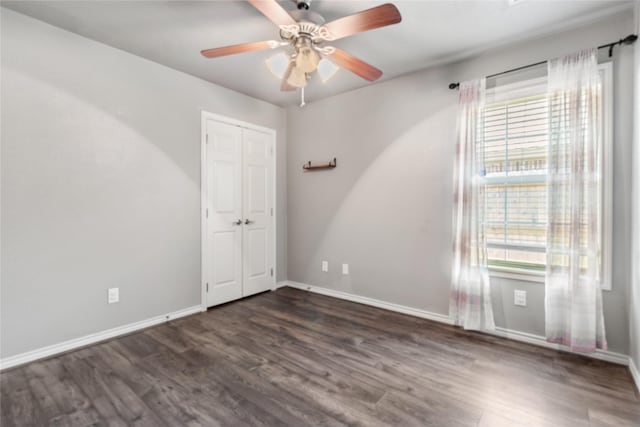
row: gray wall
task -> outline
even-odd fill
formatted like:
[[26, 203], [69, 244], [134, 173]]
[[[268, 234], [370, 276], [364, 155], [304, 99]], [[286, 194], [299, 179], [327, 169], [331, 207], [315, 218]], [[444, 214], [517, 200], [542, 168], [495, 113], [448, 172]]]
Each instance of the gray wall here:
[[[2, 131], [2, 219], [1, 358], [77, 337], [200, 304], [200, 114], [203, 109], [278, 130], [278, 159], [278, 279], [286, 278], [286, 112], [280, 108], [237, 93], [34, 20], [2, 8]], [[121, 303], [106, 305], [108, 287], [120, 287]]]
[[[630, 302], [630, 354], [633, 359], [635, 366], [640, 370], [640, 43], [635, 43], [635, 83], [634, 122], [635, 126], [634, 133], [633, 167], [633, 183], [632, 187], [633, 193], [633, 221], [632, 228], [633, 232], [632, 265], [631, 295]], [[635, 34], [640, 33], [640, 3], [637, 3], [635, 9], [636, 29]], [[640, 383], [638, 387], [640, 390]]]
[[[444, 314], [448, 312], [451, 256], [452, 174], [457, 93], [446, 88], [449, 83], [492, 73], [616, 40], [630, 33], [633, 27], [632, 19], [627, 12], [586, 27], [490, 52], [460, 63], [426, 70], [313, 103], [303, 108], [288, 109], [288, 266], [288, 279]], [[605, 294], [605, 313], [609, 343], [612, 350], [624, 353], [630, 351], [627, 304], [630, 264], [629, 252], [632, 115], [632, 48], [617, 50], [614, 58], [615, 70], [614, 274], [612, 291]], [[544, 285], [494, 278], [492, 289], [497, 322], [499, 326], [540, 335], [544, 334]], [[323, 162], [336, 156], [339, 167], [327, 172], [303, 173], [301, 167], [306, 161]], [[514, 288], [528, 290], [528, 308], [516, 307], [512, 305]], [[341, 276], [340, 263], [350, 263], [350, 276]], [[330, 273], [321, 273], [321, 260], [329, 260]]]

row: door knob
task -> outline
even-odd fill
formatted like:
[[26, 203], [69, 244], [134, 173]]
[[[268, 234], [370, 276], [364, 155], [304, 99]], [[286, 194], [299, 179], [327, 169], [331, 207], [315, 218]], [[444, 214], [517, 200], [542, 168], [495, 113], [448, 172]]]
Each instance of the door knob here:
[[242, 220], [241, 219], [237, 219], [239, 220], [233, 222], [234, 225], [240, 225], [242, 224]]
[[245, 225], [249, 225], [250, 224], [254, 222], [248, 219], [246, 219], [244, 223]]

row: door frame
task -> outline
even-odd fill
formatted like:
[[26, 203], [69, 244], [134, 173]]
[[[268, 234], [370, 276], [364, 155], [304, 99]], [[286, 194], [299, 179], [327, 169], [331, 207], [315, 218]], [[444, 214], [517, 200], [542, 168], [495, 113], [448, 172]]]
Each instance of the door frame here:
[[273, 145], [273, 175], [272, 179], [273, 193], [272, 205], [274, 213], [272, 217], [272, 227], [273, 239], [272, 243], [273, 257], [273, 289], [275, 288], [277, 273], [277, 220], [279, 213], [276, 205], [277, 197], [277, 135], [276, 130], [217, 114], [202, 110], [201, 115], [201, 207], [201, 307], [202, 311], [207, 311], [207, 286], [206, 277], [208, 253], [207, 248], [207, 200], [208, 196], [207, 179], [207, 121], [212, 120], [239, 127], [266, 133], [271, 136]]

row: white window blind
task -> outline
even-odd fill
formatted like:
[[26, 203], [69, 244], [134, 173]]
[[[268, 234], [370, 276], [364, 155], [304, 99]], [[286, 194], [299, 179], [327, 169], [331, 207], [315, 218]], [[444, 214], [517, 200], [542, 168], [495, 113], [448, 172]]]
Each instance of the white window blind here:
[[[477, 134], [481, 140], [479, 146], [485, 171], [486, 189], [485, 198], [486, 218], [485, 231], [487, 239], [489, 266], [495, 270], [512, 270], [540, 274], [544, 272], [546, 263], [547, 195], [547, 155], [550, 123], [553, 127], [558, 121], [568, 119], [561, 117], [549, 117], [549, 107], [546, 92], [546, 79], [536, 79], [493, 91], [484, 109]], [[602, 171], [600, 216], [602, 235], [600, 265], [603, 289], [611, 289], [612, 181], [612, 111], [612, 69], [609, 63], [599, 65], [603, 83], [601, 116], [603, 133]]]
[[481, 135], [484, 145], [484, 159], [486, 183], [486, 222], [485, 227], [490, 265], [499, 267], [544, 270], [547, 220], [546, 207], [546, 181], [548, 126], [548, 107], [546, 93], [491, 104], [485, 107]]

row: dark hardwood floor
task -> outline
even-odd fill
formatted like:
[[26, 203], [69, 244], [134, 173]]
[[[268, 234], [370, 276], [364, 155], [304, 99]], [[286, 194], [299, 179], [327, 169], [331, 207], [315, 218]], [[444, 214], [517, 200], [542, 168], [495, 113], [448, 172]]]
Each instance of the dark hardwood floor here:
[[640, 426], [640, 400], [626, 367], [462, 330], [442, 324], [288, 288], [283, 288], [119, 338], [1, 373], [1, 426], [130, 426], [343, 426]]

